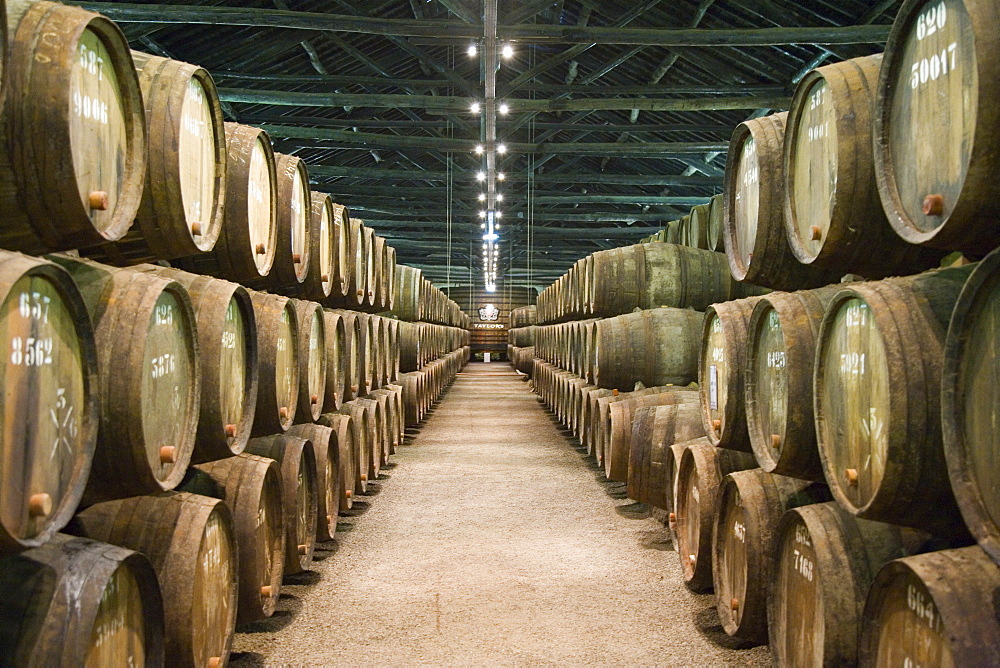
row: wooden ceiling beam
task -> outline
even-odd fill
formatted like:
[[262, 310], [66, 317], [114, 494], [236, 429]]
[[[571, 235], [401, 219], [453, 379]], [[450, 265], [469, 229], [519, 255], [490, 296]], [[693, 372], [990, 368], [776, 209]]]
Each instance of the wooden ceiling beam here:
[[[722, 177], [653, 175], [613, 174], [574, 172], [572, 182], [580, 184], [604, 184], [630, 186], [674, 186], [717, 187], [722, 185]], [[390, 181], [417, 180], [443, 182], [447, 180], [447, 172], [392, 169], [366, 168], [309, 164], [308, 168], [311, 177], [385, 180]], [[564, 176], [539, 174], [534, 177], [535, 184], [564, 184], [568, 179]], [[506, 180], [510, 182], [525, 182], [528, 176], [519, 171], [508, 174]], [[474, 170], [455, 172], [454, 177], [472, 182]], [[322, 184], [329, 187], [335, 187], [335, 183]]]

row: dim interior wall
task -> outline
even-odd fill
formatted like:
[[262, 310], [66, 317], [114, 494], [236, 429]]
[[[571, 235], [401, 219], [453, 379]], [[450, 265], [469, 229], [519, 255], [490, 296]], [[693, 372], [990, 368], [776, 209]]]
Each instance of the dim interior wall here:
[[[466, 286], [443, 290], [471, 317], [471, 348], [474, 353], [489, 352], [494, 355], [505, 356], [510, 318], [510, 313], [512, 309], [535, 304], [536, 291], [524, 288], [514, 288], [506, 289], [500, 285], [495, 292], [490, 293], [481, 287], [470, 288]], [[492, 304], [498, 311], [495, 321], [481, 318], [480, 309]]]

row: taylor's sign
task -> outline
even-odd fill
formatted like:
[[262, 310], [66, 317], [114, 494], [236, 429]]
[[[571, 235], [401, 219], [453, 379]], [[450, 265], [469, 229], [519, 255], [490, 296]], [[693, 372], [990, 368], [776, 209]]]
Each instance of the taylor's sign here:
[[503, 329], [505, 325], [497, 323], [473, 323], [473, 327], [479, 329]]
[[498, 321], [499, 309], [492, 304], [486, 304], [478, 309], [480, 320], [487, 321]]

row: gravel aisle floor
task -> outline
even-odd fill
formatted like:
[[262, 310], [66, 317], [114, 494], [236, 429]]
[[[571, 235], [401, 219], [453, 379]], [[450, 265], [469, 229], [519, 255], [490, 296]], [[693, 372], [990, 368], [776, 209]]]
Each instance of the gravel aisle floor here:
[[469, 364], [409, 444], [401, 447], [374, 496], [362, 497], [353, 517], [341, 518], [337, 540], [320, 547], [314, 570], [287, 580], [276, 617], [240, 631], [234, 642], [234, 665], [591, 664], [644, 665], [767, 665], [771, 661], [766, 648], [740, 649], [719, 627], [712, 597], [692, 595], [682, 584], [678, 560], [664, 527], [624, 498], [623, 485], [609, 485], [591, 461], [567, 438], [527, 386], [505, 363]]

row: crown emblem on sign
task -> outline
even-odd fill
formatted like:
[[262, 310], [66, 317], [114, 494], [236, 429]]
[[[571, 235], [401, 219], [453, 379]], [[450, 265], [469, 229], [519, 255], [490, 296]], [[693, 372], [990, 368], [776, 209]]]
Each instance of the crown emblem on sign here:
[[487, 304], [479, 308], [479, 316], [482, 321], [495, 321], [498, 319], [499, 309], [492, 304]]

